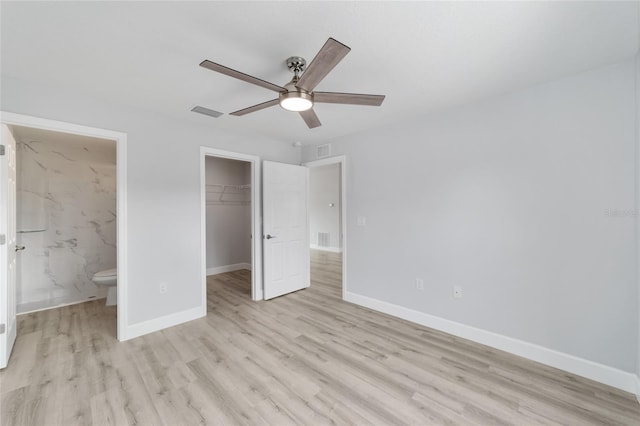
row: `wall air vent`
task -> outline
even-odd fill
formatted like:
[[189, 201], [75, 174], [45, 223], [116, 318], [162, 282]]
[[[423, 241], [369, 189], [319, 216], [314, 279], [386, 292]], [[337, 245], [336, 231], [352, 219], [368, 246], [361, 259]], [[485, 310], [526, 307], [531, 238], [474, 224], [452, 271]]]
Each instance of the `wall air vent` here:
[[330, 233], [326, 232], [318, 232], [318, 246], [321, 247], [329, 247], [330, 237]]
[[331, 155], [331, 147], [330, 143], [325, 145], [320, 145], [316, 147], [316, 157], [318, 158], [322, 158], [327, 157]]
[[221, 112], [217, 111], [207, 108], [200, 106], [196, 106], [191, 109], [191, 111], [216, 118], [224, 114]]

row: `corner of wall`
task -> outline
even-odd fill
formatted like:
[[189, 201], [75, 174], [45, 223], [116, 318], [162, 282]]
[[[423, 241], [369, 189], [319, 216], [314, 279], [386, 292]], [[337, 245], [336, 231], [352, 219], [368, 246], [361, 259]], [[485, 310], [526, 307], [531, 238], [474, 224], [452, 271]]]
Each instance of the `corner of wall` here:
[[206, 316], [206, 312], [203, 314], [201, 306], [179, 312], [173, 313], [162, 317], [140, 322], [140, 323], [129, 325], [123, 331], [122, 335], [118, 337], [120, 341], [124, 341], [148, 334], [185, 323]]
[[295, 151], [297, 155], [296, 164], [302, 164], [304, 155], [303, 154], [304, 146], [299, 142], [294, 142], [293, 146]]

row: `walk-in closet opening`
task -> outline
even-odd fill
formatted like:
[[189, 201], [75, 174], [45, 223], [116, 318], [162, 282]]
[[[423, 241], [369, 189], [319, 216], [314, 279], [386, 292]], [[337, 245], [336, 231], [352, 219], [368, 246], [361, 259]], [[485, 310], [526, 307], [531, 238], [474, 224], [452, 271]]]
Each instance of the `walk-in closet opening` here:
[[204, 152], [204, 180], [203, 184], [204, 224], [205, 295], [209, 308], [224, 299], [227, 290], [232, 286], [235, 294], [246, 296], [246, 300], [255, 300], [263, 298], [261, 294], [257, 294], [255, 282], [255, 249], [253, 241], [255, 210], [253, 175], [255, 171], [255, 162], [234, 157], [210, 155]]

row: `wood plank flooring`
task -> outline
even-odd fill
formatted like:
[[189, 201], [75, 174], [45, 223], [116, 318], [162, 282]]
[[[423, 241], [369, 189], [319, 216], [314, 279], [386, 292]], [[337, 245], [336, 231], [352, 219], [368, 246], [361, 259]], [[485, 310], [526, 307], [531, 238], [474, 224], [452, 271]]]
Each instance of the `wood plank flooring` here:
[[250, 273], [240, 271], [208, 277], [208, 317], [119, 344], [115, 338], [115, 309], [97, 301], [20, 316], [18, 337], [9, 367], [0, 373], [1, 425], [191, 425], [202, 424], [229, 425], [418, 424], [565, 424], [578, 425], [601, 424], [640, 425], [640, 406], [633, 395], [552, 368], [341, 301], [340, 255], [313, 251], [311, 288], [267, 302], [250, 301]]

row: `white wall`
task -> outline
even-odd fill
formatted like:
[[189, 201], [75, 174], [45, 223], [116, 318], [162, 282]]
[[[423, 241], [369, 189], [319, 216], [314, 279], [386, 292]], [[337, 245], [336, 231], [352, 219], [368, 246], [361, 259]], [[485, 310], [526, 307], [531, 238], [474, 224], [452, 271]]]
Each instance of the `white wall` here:
[[[638, 285], [636, 281], [635, 218], [615, 213], [635, 207], [635, 69], [632, 61], [539, 85], [486, 101], [332, 141], [334, 155], [348, 155], [348, 291], [555, 350], [627, 372], [635, 372], [638, 335]], [[313, 161], [313, 146], [303, 149], [303, 161]], [[452, 297], [452, 286], [463, 286], [462, 299]], [[425, 279], [425, 291], [416, 291], [416, 276]], [[357, 226], [358, 215], [367, 217], [366, 227]]]
[[17, 181], [18, 197], [18, 243], [27, 248], [19, 254], [20, 277], [17, 289], [18, 313], [107, 296], [106, 289], [96, 286], [91, 280], [93, 273], [116, 266], [116, 143], [109, 141], [84, 141], [71, 137], [66, 140], [62, 137], [30, 139], [21, 138], [19, 132], [13, 132], [17, 139], [18, 177]]
[[251, 265], [251, 221], [250, 188], [243, 190], [228, 189], [225, 194], [222, 194], [224, 202], [220, 202], [221, 188], [217, 185], [247, 185], [251, 183], [251, 163], [216, 157], [207, 156], [205, 160], [205, 177], [208, 187], [207, 198], [206, 237], [207, 270], [215, 274], [215, 268], [226, 267], [243, 263]]
[[340, 215], [341, 209], [340, 203], [341, 199], [340, 192], [340, 163], [330, 165], [310, 168], [309, 175], [309, 202], [310, 210], [309, 214], [310, 224], [310, 242], [312, 247], [316, 248], [318, 245], [318, 232], [326, 232], [330, 233], [329, 248], [338, 251], [341, 247]]
[[[233, 134], [217, 130], [213, 121], [208, 125], [200, 125], [105, 102], [49, 87], [35, 85], [3, 76], [0, 106], [2, 110], [118, 131], [127, 133], [128, 186], [127, 191], [128, 225], [128, 326], [163, 317], [170, 323], [173, 313], [202, 309], [200, 202], [200, 145], [236, 152], [257, 155], [266, 160], [300, 163], [300, 151], [287, 143], [251, 134]], [[167, 283], [168, 291], [162, 295], [158, 290], [161, 282]]]

